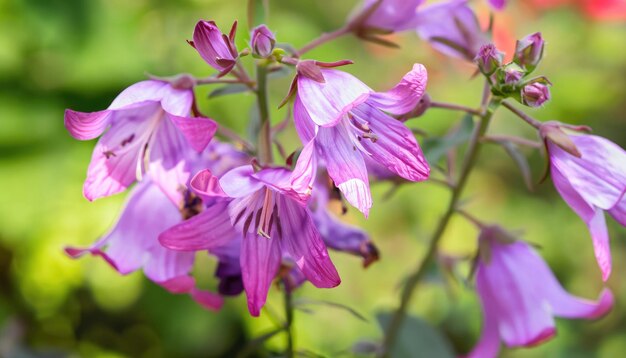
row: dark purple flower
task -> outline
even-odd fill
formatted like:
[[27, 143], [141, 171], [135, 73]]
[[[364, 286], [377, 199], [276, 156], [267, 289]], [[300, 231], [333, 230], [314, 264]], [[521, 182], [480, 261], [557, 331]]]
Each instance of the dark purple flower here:
[[189, 147], [201, 152], [212, 138], [217, 128], [216, 124], [212, 119], [188, 117], [194, 98], [192, 89], [178, 89], [165, 82], [151, 80], [137, 83], [131, 86], [118, 95], [107, 110], [88, 113], [65, 110], [65, 126], [73, 137], [80, 140], [89, 140], [101, 136], [93, 152], [83, 191], [86, 198], [92, 200], [119, 193], [141, 177], [145, 172], [150, 171], [154, 181], [160, 185], [174, 182], [188, 174], [188, 169], [183, 159]]
[[274, 48], [275, 44], [275, 37], [273, 33], [268, 29], [266, 25], [260, 25], [251, 30], [251, 36], [250, 45], [253, 51], [252, 53], [256, 56], [263, 58], [270, 56]]
[[604, 212], [608, 211], [611, 216], [623, 226], [626, 226], [626, 152], [616, 144], [602, 137], [590, 135], [568, 135], [574, 147], [574, 153], [580, 156], [573, 155], [562, 149], [563, 144], [547, 140], [552, 180], [557, 190], [566, 202], [581, 218], [587, 225], [591, 234], [594, 249], [597, 261], [602, 272], [603, 279], [607, 280], [611, 271], [611, 258], [609, 244], [609, 237]]
[[529, 245], [521, 241], [515, 241], [500, 228], [493, 226], [483, 229], [479, 238], [480, 252], [476, 274], [476, 284], [483, 312], [483, 323], [482, 334], [477, 344], [467, 357], [473, 358], [496, 357], [499, 352], [502, 340], [508, 347], [525, 347], [538, 344], [553, 337], [556, 332], [554, 317], [596, 319], [611, 311], [614, 301], [613, 295], [609, 289], [603, 290], [597, 302], [588, 301], [571, 295], [563, 289], [545, 262]]
[[498, 51], [494, 44], [487, 44], [482, 46], [481, 46], [479, 51], [477, 55], [474, 60], [477, 64], [479, 68], [482, 73], [488, 76], [494, 73], [502, 64], [503, 58], [504, 56], [502, 52]]
[[514, 63], [510, 63], [504, 67], [501, 71], [502, 74], [500, 79], [505, 85], [510, 86], [515, 86], [519, 85], [522, 79], [526, 73], [521, 67]]
[[401, 82], [388, 92], [375, 92], [353, 76], [338, 70], [322, 69], [323, 83], [311, 79], [305, 76], [298, 76], [297, 81], [298, 90], [294, 105], [294, 115], [296, 128], [301, 139], [304, 143], [314, 142], [316, 156], [324, 159], [329, 175], [348, 201], [367, 216], [372, 203], [367, 172], [364, 157], [370, 157], [403, 178], [414, 181], [422, 181], [428, 178], [430, 169], [411, 131], [401, 122], [386, 113], [401, 115], [411, 111], [419, 102], [425, 91], [427, 76], [426, 69], [421, 65], [416, 64], [411, 71], [405, 75]]
[[449, 0], [431, 5], [419, 11], [415, 23], [415, 27], [419, 36], [430, 43], [434, 48], [448, 56], [460, 58], [469, 61], [473, 61], [477, 54], [481, 46], [490, 42], [487, 36], [481, 29], [477, 17], [473, 11], [468, 5], [466, 0]]
[[537, 66], [543, 57], [544, 47], [545, 44], [540, 32], [538, 32], [527, 36], [521, 40], [517, 40], [514, 58], [514, 62], [525, 68], [530, 72]]
[[193, 42], [191, 43], [205, 61], [211, 66], [220, 72], [220, 76], [224, 75], [231, 71], [238, 59], [238, 54], [236, 46], [234, 42], [237, 24], [237, 22], [234, 23], [228, 36], [222, 33], [221, 31], [213, 21], [206, 21], [202, 20], [197, 23], [193, 35]]
[[521, 91], [522, 102], [526, 105], [532, 107], [540, 107], [545, 103], [550, 100], [551, 96], [549, 86], [545, 84], [538, 82], [534, 82], [523, 87]]

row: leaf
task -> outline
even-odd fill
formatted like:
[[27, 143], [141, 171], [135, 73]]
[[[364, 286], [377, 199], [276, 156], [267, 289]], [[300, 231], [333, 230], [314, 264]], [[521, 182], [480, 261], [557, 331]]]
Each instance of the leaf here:
[[520, 151], [518, 146], [510, 141], [499, 141], [499, 143], [505, 150], [514, 161], [518, 167], [522, 175], [524, 182], [529, 190], [532, 191], [534, 190], [533, 185], [532, 173], [528, 162], [526, 157]]
[[361, 340], [354, 343], [350, 349], [350, 352], [355, 354], [362, 355], [366, 355], [375, 354], [379, 352], [380, 347], [380, 343], [371, 341]]
[[264, 334], [249, 341], [244, 347], [237, 355], [237, 357], [249, 357], [255, 352], [262, 346], [264, 342], [268, 340], [277, 334], [284, 331], [286, 329], [283, 327], [281, 327], [268, 332]]
[[213, 98], [222, 96], [227, 95], [247, 92], [249, 90], [248, 86], [245, 85], [240, 83], [236, 83], [234, 84], [229, 84], [218, 88], [209, 93], [208, 98]]
[[431, 165], [435, 165], [441, 158], [445, 156], [448, 151], [462, 144], [470, 139], [474, 128], [474, 122], [471, 115], [466, 115], [462, 120], [457, 130], [442, 137], [432, 137], [424, 139], [422, 146], [424, 151], [424, 154], [427, 160]]
[[[454, 358], [455, 356], [451, 345], [447, 338], [425, 321], [419, 318], [411, 316], [407, 316], [404, 320], [403, 324], [396, 338], [395, 344], [391, 351], [390, 357], [435, 358]], [[384, 332], [391, 321], [392, 314], [387, 312], [377, 313], [377, 319]]]
[[261, 129], [260, 113], [259, 110], [258, 102], [255, 102], [250, 109], [249, 121], [246, 130], [248, 139], [253, 143], [256, 143], [258, 139], [258, 134]]
[[301, 306], [318, 305], [322, 305], [339, 309], [343, 310], [349, 313], [361, 321], [368, 322], [367, 318], [366, 318], [361, 314], [357, 311], [350, 307], [342, 304], [329, 301], [321, 300], [308, 299], [304, 298], [300, 298], [294, 301], [294, 307], [301, 309], [307, 309]]

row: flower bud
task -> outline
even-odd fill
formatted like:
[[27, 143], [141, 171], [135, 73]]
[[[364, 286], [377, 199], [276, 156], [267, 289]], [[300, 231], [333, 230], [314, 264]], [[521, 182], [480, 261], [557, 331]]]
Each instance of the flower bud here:
[[530, 107], [540, 107], [551, 98], [550, 93], [548, 85], [538, 82], [528, 84], [521, 90], [522, 103]]
[[514, 62], [525, 68], [530, 72], [538, 65], [542, 58], [544, 50], [544, 41], [540, 33], [538, 32], [527, 36], [523, 39], [517, 41], [514, 59]]
[[193, 36], [193, 41], [189, 42], [198, 52], [205, 61], [211, 66], [219, 71], [221, 76], [227, 74], [235, 66], [238, 57], [238, 53], [234, 42], [237, 25], [237, 21], [233, 25], [228, 36], [222, 33], [221, 31], [213, 21], [199, 21], [195, 28]]
[[494, 44], [486, 44], [481, 46], [477, 55], [474, 59], [474, 61], [478, 66], [480, 70], [484, 75], [489, 76], [495, 72], [502, 64], [503, 58], [503, 53], [497, 50]]
[[273, 49], [275, 45], [275, 37], [273, 33], [264, 25], [260, 25], [252, 30], [251, 34], [251, 38], [250, 45], [253, 51], [254, 56], [262, 58], [266, 58], [271, 55]]
[[561, 125], [557, 122], [551, 121], [545, 123], [541, 125], [539, 129], [539, 133], [542, 139], [547, 143], [548, 141], [556, 145], [568, 153], [574, 156], [579, 158], [582, 156], [580, 152], [572, 140], [565, 132], [561, 130]]
[[501, 80], [504, 85], [510, 86], [514, 86], [518, 85], [525, 74], [525, 71], [515, 63], [511, 63], [504, 67]]

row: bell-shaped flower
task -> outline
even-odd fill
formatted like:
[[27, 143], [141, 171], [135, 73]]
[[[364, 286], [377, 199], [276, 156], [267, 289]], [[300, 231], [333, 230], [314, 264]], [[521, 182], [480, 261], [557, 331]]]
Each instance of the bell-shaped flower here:
[[[551, 131], [548, 124], [541, 131], [547, 143], [550, 161], [550, 172], [555, 187], [567, 204], [578, 214], [588, 227], [592, 238], [596, 258], [602, 273], [603, 279], [607, 280], [611, 271], [611, 258], [609, 244], [609, 237], [605, 219], [604, 211], [608, 211], [611, 216], [623, 226], [626, 226], [626, 152], [616, 144], [602, 137], [591, 135], [567, 135], [563, 138], [556, 137]], [[569, 149], [566, 142], [568, 137], [573, 148]]]
[[509, 347], [524, 347], [536, 345], [553, 337], [556, 332], [554, 317], [595, 319], [601, 317], [613, 307], [614, 299], [610, 290], [605, 289], [596, 302], [585, 300], [572, 295], [565, 291], [541, 257], [525, 242], [512, 240], [500, 227], [484, 227], [479, 239], [480, 252], [477, 265], [476, 284], [483, 312], [482, 334], [477, 344], [467, 357], [474, 358], [486, 358], [497, 357], [502, 342]]
[[92, 200], [118, 193], [124, 190], [149, 170], [158, 185], [172, 183], [188, 174], [183, 158], [189, 147], [201, 152], [213, 137], [217, 127], [212, 119], [188, 117], [194, 98], [192, 88], [179, 89], [166, 82], [150, 80], [134, 84], [117, 96], [107, 110], [88, 113], [65, 110], [65, 126], [73, 137], [80, 140], [89, 140], [101, 136], [93, 152], [83, 190], [85, 197]]
[[222, 76], [231, 71], [236, 64], [238, 57], [237, 49], [234, 41], [238, 22], [234, 22], [232, 27], [228, 36], [222, 33], [221, 31], [213, 21], [207, 21], [201, 20], [196, 25], [193, 35], [193, 42], [189, 42], [198, 52], [203, 59], [211, 66], [220, 72], [219, 76]]
[[430, 169], [417, 142], [412, 133], [403, 123], [388, 114], [401, 115], [410, 111], [418, 104], [425, 91], [427, 76], [424, 66], [416, 64], [393, 89], [387, 92], [375, 92], [355, 77], [345, 72], [329, 69], [320, 69], [324, 81], [321, 82], [303, 75], [297, 75], [297, 94], [294, 105], [294, 117], [297, 131], [303, 143], [314, 142], [316, 155], [323, 159], [330, 176], [350, 204], [356, 207], [367, 216], [372, 203], [365, 158], [369, 157], [378, 162], [399, 176], [412, 181], [422, 181], [428, 178]]
[[280, 267], [283, 256], [290, 257], [310, 282], [321, 288], [335, 287], [340, 283], [340, 279], [306, 205], [313, 179], [310, 162], [312, 158], [312, 144], [303, 151], [293, 172], [283, 168], [267, 168], [256, 171], [252, 165], [243, 166], [230, 171], [218, 179], [209, 170], [198, 173], [191, 181], [191, 186], [200, 196], [217, 202], [198, 215], [162, 233], [159, 239], [165, 247], [182, 251], [209, 250], [226, 245], [235, 240], [242, 240], [240, 262], [243, 284], [248, 300], [249, 312], [257, 317], [266, 300], [269, 288]]
[[188, 293], [195, 300], [206, 308], [216, 310], [220, 308], [223, 302], [222, 298], [217, 294], [197, 289], [194, 280], [190, 275], [194, 262], [194, 253], [172, 251], [162, 246], [158, 241], [158, 237], [161, 232], [182, 221], [181, 212], [149, 177], [140, 182], [133, 189], [117, 223], [111, 231], [90, 247], [85, 249], [70, 247], [66, 248], [66, 252], [72, 257], [76, 258], [88, 253], [104, 258], [108, 263], [120, 273], [125, 275], [141, 269], [148, 278], [173, 293]]
[[437, 50], [448, 56], [464, 59], [471, 62], [477, 55], [481, 46], [490, 42], [486, 34], [481, 30], [480, 25], [476, 16], [472, 9], [467, 5], [467, 0], [447, 0], [447, 1], [436, 3], [424, 8], [419, 11], [416, 21], [416, 29], [419, 36], [430, 43]]
[[349, 21], [352, 27], [356, 27], [361, 31], [365, 31], [372, 30], [382, 32], [396, 32], [406, 30], [414, 27], [417, 9], [425, 0], [365, 0], [360, 8], [351, 17]]

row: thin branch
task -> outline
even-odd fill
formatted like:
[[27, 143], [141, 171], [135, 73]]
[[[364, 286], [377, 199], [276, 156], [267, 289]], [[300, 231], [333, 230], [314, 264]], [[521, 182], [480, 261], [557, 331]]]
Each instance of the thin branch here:
[[533, 148], [542, 148], [543, 144], [539, 142], [519, 137], [514, 136], [502, 135], [488, 135], [490, 136], [485, 136], [481, 138], [482, 143], [483, 142], [499, 144], [506, 141], [520, 145]]
[[538, 129], [542, 124], [543, 123], [534, 118], [528, 115], [522, 111], [518, 109], [508, 102], [507, 103], [506, 101], [501, 104], [508, 109], [517, 116], [522, 119], [533, 127]]
[[430, 104], [430, 108], [439, 108], [451, 110], [461, 111], [474, 115], [479, 116], [481, 115], [481, 111], [479, 110], [464, 106], [450, 103], [448, 103], [432, 101]]
[[304, 54], [323, 44], [345, 35], [351, 32], [350, 28], [346, 26], [338, 29], [332, 32], [322, 34], [321, 36], [313, 40], [303, 47], [297, 51], [294, 55], [300, 58]]

